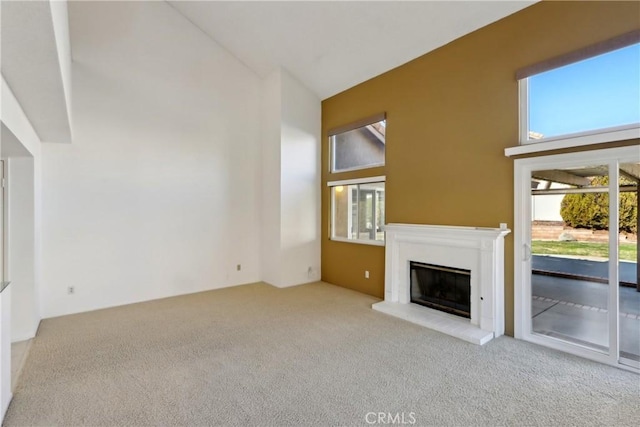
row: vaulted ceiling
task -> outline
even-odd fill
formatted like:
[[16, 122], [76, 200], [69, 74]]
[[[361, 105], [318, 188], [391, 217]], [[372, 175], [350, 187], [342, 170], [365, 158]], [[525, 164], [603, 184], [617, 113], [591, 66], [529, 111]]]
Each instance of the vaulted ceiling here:
[[[206, 1], [178, 1], [150, 2], [140, 6], [164, 8], [195, 27], [261, 77], [265, 77], [281, 66], [323, 100], [409, 61], [530, 5], [536, 1]], [[71, 141], [70, 80], [71, 58], [102, 55], [109, 44], [109, 38], [122, 38], [122, 24], [116, 19], [109, 29], [84, 25], [87, 16], [93, 17], [105, 8], [96, 2], [69, 1], [68, 25], [66, 2], [35, 1], [7, 2], [2, 1], [2, 73], [42, 140], [49, 142], [67, 142]], [[106, 54], [101, 63], [106, 72], [117, 73]], [[144, 22], [148, 26], [155, 26], [157, 32], [162, 33], [167, 22]], [[70, 53], [68, 27], [71, 28]]]
[[263, 77], [281, 65], [323, 99], [327, 98], [400, 65], [530, 5], [536, 1], [315, 1], [261, 2], [189, 1], [170, 1], [169, 4], [259, 75]]
[[71, 142], [70, 99], [70, 60], [67, 11], [66, 4], [59, 2], [37, 1], [2, 1], [0, 33], [2, 59], [0, 68], [3, 76], [31, 122], [40, 139], [47, 142]]

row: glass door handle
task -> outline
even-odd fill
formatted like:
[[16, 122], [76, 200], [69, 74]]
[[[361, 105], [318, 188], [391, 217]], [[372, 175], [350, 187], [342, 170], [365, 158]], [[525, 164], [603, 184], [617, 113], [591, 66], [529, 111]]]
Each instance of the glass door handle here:
[[523, 245], [523, 261], [528, 261], [531, 259], [532, 255], [531, 247], [530, 244], [526, 243], [524, 244]]

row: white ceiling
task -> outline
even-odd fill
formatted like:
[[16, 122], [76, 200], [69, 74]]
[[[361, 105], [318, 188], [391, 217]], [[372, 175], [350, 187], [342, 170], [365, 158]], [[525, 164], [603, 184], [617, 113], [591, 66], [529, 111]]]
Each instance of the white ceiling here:
[[[123, 18], [117, 11], [116, 2], [69, 2], [71, 35], [71, 50], [75, 60], [102, 57], [98, 64], [115, 73], [104, 47], [119, 46], [112, 39], [136, 37], [135, 28], [126, 27], [137, 19], [144, 19], [144, 8], [165, 9], [167, 14], [188, 26], [194, 25], [261, 77], [265, 77], [282, 66], [323, 100], [387, 71], [530, 5], [534, 1], [259, 1], [172, 1], [138, 3], [140, 16]], [[2, 1], [2, 74], [18, 99], [42, 140], [53, 142], [71, 140], [71, 131], [52, 19], [52, 10], [50, 1]], [[98, 25], [86, 25], [87, 16], [95, 15], [100, 19], [111, 19], [109, 31]], [[161, 32], [168, 21], [144, 22]], [[146, 41], [128, 39], [137, 54]], [[105, 10], [114, 16], [100, 16]]]
[[37, 1], [2, 1], [2, 8], [0, 32], [2, 58], [1, 73], [25, 112], [42, 141], [51, 142], [71, 142], [71, 131], [60, 60], [56, 42], [52, 10], [49, 2]]
[[264, 1], [255, 2], [203, 1], [169, 1], [170, 5], [229, 51], [260, 76], [264, 77], [281, 65], [323, 99], [327, 98], [400, 65], [530, 5], [536, 1], [349, 1], [280, 2]]

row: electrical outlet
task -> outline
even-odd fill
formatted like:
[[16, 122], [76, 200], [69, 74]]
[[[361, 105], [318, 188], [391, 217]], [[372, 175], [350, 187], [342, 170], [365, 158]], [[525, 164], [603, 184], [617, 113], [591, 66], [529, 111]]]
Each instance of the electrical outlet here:
[[237, 264], [237, 271], [241, 271], [241, 264]]
[[370, 271], [366, 270], [364, 275], [366, 279], [369, 279], [369, 272]]
[[67, 290], [67, 293], [70, 295], [75, 293], [75, 287], [71, 286], [69, 286]]

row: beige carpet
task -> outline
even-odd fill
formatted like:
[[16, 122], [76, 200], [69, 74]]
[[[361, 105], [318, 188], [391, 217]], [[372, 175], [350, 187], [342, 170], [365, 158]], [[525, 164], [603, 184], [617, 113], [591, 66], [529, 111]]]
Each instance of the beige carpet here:
[[375, 298], [323, 283], [280, 290], [261, 283], [45, 320], [33, 345], [4, 424], [8, 426], [53, 425], [235, 425], [248, 426], [367, 425], [369, 411], [404, 415], [405, 424], [415, 419], [417, 425], [545, 425], [607, 425], [638, 425], [640, 418], [640, 376], [502, 336], [483, 348], [370, 310]]

